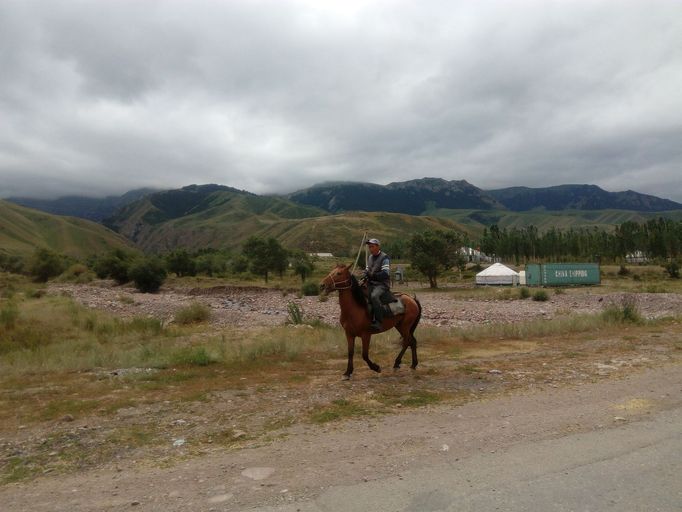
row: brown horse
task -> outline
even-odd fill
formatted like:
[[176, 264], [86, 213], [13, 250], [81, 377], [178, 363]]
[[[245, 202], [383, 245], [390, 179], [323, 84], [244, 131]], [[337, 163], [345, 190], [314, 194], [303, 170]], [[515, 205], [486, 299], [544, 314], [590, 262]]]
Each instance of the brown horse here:
[[[371, 320], [368, 309], [367, 300], [362, 288], [347, 266], [342, 264], [338, 264], [321, 282], [320, 289], [328, 294], [336, 289], [339, 293], [339, 302], [341, 310], [340, 321], [346, 335], [348, 346], [348, 362], [347, 369], [343, 376], [347, 379], [353, 374], [353, 359], [355, 344], [355, 338], [359, 336], [362, 340], [362, 358], [374, 372], [381, 372], [381, 367], [369, 359], [369, 347], [371, 336], [377, 332], [371, 329]], [[417, 341], [414, 336], [414, 332], [421, 318], [421, 305], [417, 299], [405, 294], [396, 294], [405, 307], [405, 313], [389, 317], [385, 315], [380, 333], [395, 327], [401, 334], [402, 348], [394, 363], [394, 369], [400, 368], [402, 358], [407, 348], [411, 347], [412, 361], [411, 368], [415, 369], [418, 363], [417, 352]]]

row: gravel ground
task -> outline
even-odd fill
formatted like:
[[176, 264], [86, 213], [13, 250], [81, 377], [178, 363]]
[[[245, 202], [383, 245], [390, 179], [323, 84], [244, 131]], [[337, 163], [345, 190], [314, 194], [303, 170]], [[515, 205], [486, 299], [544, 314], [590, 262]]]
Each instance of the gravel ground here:
[[[281, 291], [252, 287], [221, 286], [209, 288], [167, 289], [155, 294], [140, 293], [130, 287], [119, 287], [107, 282], [98, 282], [91, 285], [52, 284], [49, 293], [69, 295], [86, 307], [110, 312], [124, 318], [139, 316], [152, 316], [171, 323], [176, 312], [193, 302], [200, 302], [211, 308], [213, 324], [220, 327], [238, 327], [273, 326], [285, 324], [288, 314], [287, 307], [290, 302], [295, 302], [307, 317], [319, 319], [331, 325], [337, 325], [339, 314], [338, 301], [334, 293], [325, 303], [317, 297], [298, 297]], [[415, 291], [423, 307], [422, 323], [430, 326], [455, 327], [496, 322], [520, 322], [538, 318], [549, 319], [571, 313], [597, 313], [609, 304], [620, 304], [626, 296], [633, 297], [641, 314], [648, 319], [682, 314], [682, 295], [667, 293], [606, 293], [598, 288], [570, 289], [560, 295], [548, 290], [549, 300], [544, 302], [530, 300], [462, 299], [447, 291], [434, 292], [427, 289]], [[498, 289], [501, 298], [508, 290]]]

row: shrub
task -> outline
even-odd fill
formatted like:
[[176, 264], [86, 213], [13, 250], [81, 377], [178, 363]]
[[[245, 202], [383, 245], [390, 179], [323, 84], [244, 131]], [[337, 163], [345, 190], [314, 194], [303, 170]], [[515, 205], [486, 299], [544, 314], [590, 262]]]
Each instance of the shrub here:
[[613, 303], [607, 305], [602, 313], [602, 317], [607, 321], [615, 323], [640, 323], [644, 321], [639, 311], [637, 305], [636, 298], [631, 295], [626, 295], [621, 300], [620, 305]]
[[36, 250], [30, 265], [29, 272], [37, 282], [47, 282], [48, 279], [60, 275], [64, 269], [64, 264], [62, 258], [55, 252], [45, 248], [41, 248]]
[[175, 273], [178, 277], [191, 276], [195, 276], [197, 272], [196, 263], [184, 248], [169, 253], [166, 257], [166, 265], [169, 272]]
[[197, 302], [193, 302], [188, 306], [177, 311], [175, 315], [175, 322], [182, 325], [186, 325], [196, 323], [200, 323], [208, 320], [211, 315], [211, 310], [205, 305]]
[[303, 323], [303, 313], [299, 305], [294, 302], [288, 302], [287, 307], [288, 315], [286, 323], [292, 324], [294, 325], [298, 325]]
[[620, 265], [620, 267], [618, 273], [619, 276], [626, 276], [630, 274], [630, 270], [625, 267], [624, 265]]
[[315, 296], [319, 295], [319, 286], [316, 282], [308, 282], [304, 283], [301, 290], [303, 295], [308, 296]]
[[137, 289], [145, 293], [152, 293], [158, 291], [167, 276], [166, 270], [160, 259], [151, 257], [153, 258], [142, 258], [134, 261], [130, 266], [128, 270], [128, 275], [133, 281]]
[[546, 291], [544, 290], [538, 290], [533, 293], [532, 300], [537, 301], [547, 301], [548, 299], [548, 295]]
[[99, 278], [103, 279], [108, 278], [112, 278], [119, 284], [127, 283], [131, 279], [128, 273], [133, 257], [130, 253], [118, 249], [96, 259], [91, 264], [94, 271]]
[[9, 301], [4, 304], [0, 310], [0, 327], [6, 329], [13, 329], [15, 326], [19, 315], [19, 311], [16, 305], [13, 301]]
[[522, 299], [526, 299], [530, 297], [531, 295], [530, 291], [527, 287], [523, 287], [519, 289], [519, 297]]
[[94, 276], [93, 272], [88, 269], [85, 265], [78, 263], [72, 265], [61, 274], [60, 280], [81, 283], [91, 282], [93, 280]]
[[20, 257], [16, 256], [12, 256], [0, 253], [0, 271], [14, 273], [18, 274], [22, 272], [24, 266], [24, 262]]
[[666, 272], [667, 272], [670, 277], [676, 279], [680, 278], [680, 268], [679, 263], [675, 260], [671, 260], [665, 267]]
[[205, 347], [186, 347], [175, 353], [172, 358], [174, 364], [193, 366], [207, 366], [217, 361], [207, 352]]

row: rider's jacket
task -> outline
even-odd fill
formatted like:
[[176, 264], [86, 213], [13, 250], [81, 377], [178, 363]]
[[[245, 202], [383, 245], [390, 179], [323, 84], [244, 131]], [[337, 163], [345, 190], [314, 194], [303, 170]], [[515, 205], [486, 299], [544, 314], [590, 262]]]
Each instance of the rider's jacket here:
[[372, 255], [369, 256], [366, 269], [369, 283], [371, 285], [382, 284], [390, 288], [390, 260], [388, 255], [381, 250], [376, 256]]

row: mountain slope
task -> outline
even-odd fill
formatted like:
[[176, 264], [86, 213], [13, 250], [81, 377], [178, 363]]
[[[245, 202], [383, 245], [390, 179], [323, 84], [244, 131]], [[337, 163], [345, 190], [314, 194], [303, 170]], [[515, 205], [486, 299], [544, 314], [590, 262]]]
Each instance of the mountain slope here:
[[11, 197], [6, 200], [19, 205], [57, 215], [64, 215], [78, 217], [98, 222], [114, 214], [116, 210], [145, 196], [158, 190], [147, 188], [128, 191], [120, 196], [109, 196], [102, 198], [95, 198], [79, 196], [65, 196], [53, 200], [37, 199], [25, 197]]
[[671, 210], [682, 209], [682, 204], [669, 200], [628, 190], [624, 192], [608, 192], [595, 185], [562, 185], [553, 187], [539, 188], [517, 187], [485, 191], [508, 209], [515, 211], [525, 211], [542, 208], [550, 211], [567, 210], [604, 210], [609, 209], [628, 210], [644, 212], [657, 212]]
[[677, 210], [661, 212], [640, 212], [628, 210], [579, 210], [551, 211], [539, 210], [515, 212], [507, 210], [455, 210], [441, 209], [427, 212], [432, 216], [446, 218], [463, 226], [471, 232], [481, 234], [484, 228], [495, 224], [502, 228], [521, 228], [534, 225], [541, 233], [553, 228], [565, 230], [570, 228], [593, 227], [604, 229], [609, 229], [628, 221], [639, 223], [644, 223], [653, 218], [663, 217], [675, 220], [682, 220], [682, 210]]
[[190, 249], [210, 247], [217, 248], [237, 248], [250, 236], [276, 237], [287, 248], [298, 248], [312, 252], [328, 252], [345, 255], [355, 251], [364, 231], [369, 231], [374, 236], [392, 239], [404, 238], [411, 234], [428, 228], [457, 229], [458, 225], [449, 220], [389, 213], [352, 213], [341, 215], [331, 215], [317, 208], [300, 205], [280, 197], [259, 196], [227, 187], [213, 185], [193, 186], [151, 195], [123, 209], [107, 222], [110, 226], [129, 238], [145, 251], [162, 252], [180, 247]]
[[131, 243], [123, 237], [96, 223], [78, 218], [53, 215], [14, 204], [0, 199], [0, 251], [10, 255], [29, 256], [38, 248], [49, 248], [58, 252], [82, 259], [90, 255], [118, 248], [132, 249]]
[[314, 206], [333, 213], [348, 211], [379, 211], [419, 215], [426, 210], [436, 208], [475, 208], [482, 209], [505, 208], [500, 203], [480, 189], [463, 180], [457, 181], [448, 181], [438, 178], [425, 178], [403, 182], [395, 182], [384, 186], [370, 183], [357, 183], [347, 182], [323, 183], [291, 194], [287, 197], [295, 202]]

